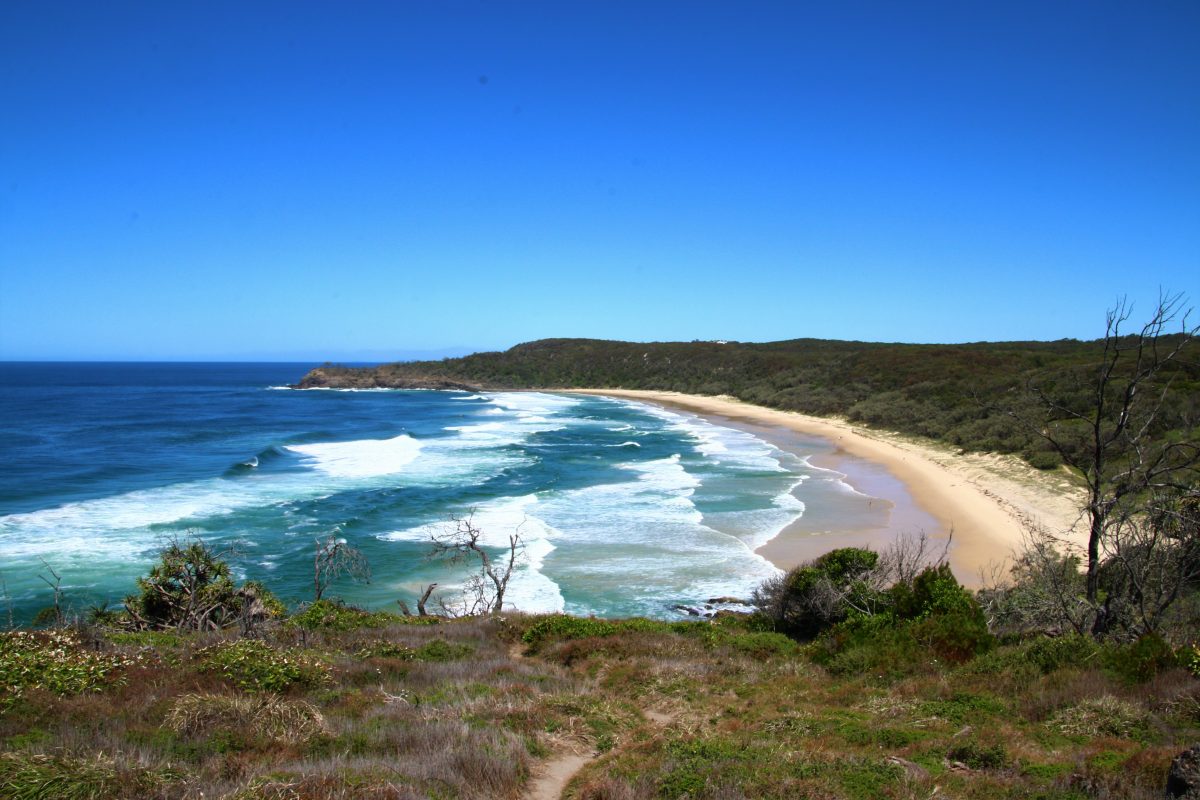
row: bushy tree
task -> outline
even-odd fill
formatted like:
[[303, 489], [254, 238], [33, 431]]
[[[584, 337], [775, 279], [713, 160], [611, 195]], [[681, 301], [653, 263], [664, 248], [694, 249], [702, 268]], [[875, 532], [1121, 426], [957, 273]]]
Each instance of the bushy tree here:
[[753, 602], [760, 612], [772, 619], [779, 631], [808, 638], [845, 619], [854, 610], [868, 611], [878, 599], [878, 591], [871, 579], [879, 563], [879, 555], [873, 551], [859, 548], [840, 548], [826, 553], [813, 561], [795, 568], [783, 575], [768, 580], [754, 591]]
[[136, 580], [139, 592], [126, 598], [124, 603], [129, 622], [137, 628], [175, 628], [191, 630], [214, 630], [240, 623], [251, 629], [253, 620], [282, 615], [284, 606], [263, 586], [253, 581], [240, 588], [234, 583], [227, 563], [201, 541], [176, 539], [169, 542], [160, 554], [159, 561], [147, 575]]

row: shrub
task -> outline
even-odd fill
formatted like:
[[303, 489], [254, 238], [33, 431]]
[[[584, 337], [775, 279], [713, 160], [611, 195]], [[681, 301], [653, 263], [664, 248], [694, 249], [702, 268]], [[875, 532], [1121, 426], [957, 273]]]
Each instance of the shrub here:
[[96, 653], [83, 649], [77, 634], [69, 630], [53, 630], [44, 632], [13, 631], [0, 633], [0, 703], [9, 702], [29, 689], [39, 689], [63, 695], [100, 690], [107, 686], [118, 684], [121, 680], [112, 673], [137, 662], [134, 658]]
[[655, 632], [659, 633], [682, 632], [692, 629], [710, 627], [706, 624], [691, 622], [667, 623], [638, 618], [626, 620], [607, 620], [556, 614], [541, 618], [527, 629], [521, 637], [524, 643], [535, 647], [546, 641], [553, 640], [569, 640], [585, 638], [611, 636], [627, 632]]
[[[367, 628], [377, 628], [403, 621], [405, 618], [386, 612], [371, 612], [335, 601], [324, 599], [310, 603], [288, 620], [288, 624], [309, 631], [322, 630], [343, 632]], [[434, 620], [434, 618], [416, 618], [417, 619]]]
[[889, 615], [877, 615], [872, 617], [855, 617], [825, 632], [814, 644], [810, 652], [814, 661], [824, 666], [832, 673], [838, 675], [868, 674], [877, 676], [910, 674], [916, 671], [929, 661], [930, 657], [911, 634], [908, 624], [900, 623]]
[[879, 561], [878, 553], [858, 548], [840, 548], [828, 552], [811, 562], [793, 569], [781, 577], [770, 579], [754, 591], [753, 601], [758, 611], [774, 620], [778, 630], [806, 638], [812, 638], [833, 625], [846, 619], [854, 608], [862, 609], [874, 603], [876, 594], [866, 580]]
[[1193, 676], [1200, 677], [1200, 644], [1192, 644], [1190, 648], [1186, 649], [1182, 658], [1183, 665], [1191, 672]]
[[217, 673], [243, 689], [280, 692], [293, 686], [312, 687], [328, 682], [330, 676], [327, 666], [301, 651], [294, 649], [277, 650], [258, 640], [240, 640], [233, 642], [223, 642], [197, 651], [196, 655], [201, 671]]
[[1131, 644], [1119, 646], [1110, 649], [1105, 653], [1107, 665], [1125, 680], [1132, 682], [1144, 682], [1154, 677], [1160, 670], [1176, 666], [1178, 662], [1174, 652], [1168, 643], [1156, 634], [1151, 633], [1143, 636]]
[[290, 743], [298, 742], [326, 731], [325, 719], [315, 707], [303, 701], [285, 700], [272, 696], [256, 696], [217, 694], [188, 694], [177, 698], [167, 716], [166, 726], [175, 732], [192, 736], [210, 736], [217, 732]]
[[957, 664], [964, 663], [994, 647], [994, 639], [988, 631], [981, 614], [954, 613], [931, 616], [910, 624], [911, 635], [919, 642], [932, 651], [941, 661]]
[[984, 621], [982, 610], [969, 592], [960, 585], [952, 573], [948, 564], [943, 563], [923, 570], [910, 582], [898, 582], [889, 591], [891, 607], [899, 619], [921, 619], [934, 615], [977, 616], [980, 621]]
[[990, 769], [1001, 769], [1009, 763], [1009, 757], [1005, 748], [1000, 744], [984, 745], [974, 740], [970, 740], [954, 747], [948, 751], [947, 756], [950, 760], [960, 762], [973, 769], [985, 770]]
[[1059, 637], [1037, 637], [1025, 652], [1025, 659], [1035, 665], [1044, 674], [1048, 674], [1060, 668], [1069, 666], [1079, 668], [1090, 666], [1100, 653], [1101, 649], [1092, 638], [1076, 633], [1072, 633]]
[[444, 662], [463, 659], [473, 653], [474, 649], [471, 645], [464, 643], [450, 643], [443, 639], [435, 639], [419, 647], [415, 652], [415, 660], [433, 662]]

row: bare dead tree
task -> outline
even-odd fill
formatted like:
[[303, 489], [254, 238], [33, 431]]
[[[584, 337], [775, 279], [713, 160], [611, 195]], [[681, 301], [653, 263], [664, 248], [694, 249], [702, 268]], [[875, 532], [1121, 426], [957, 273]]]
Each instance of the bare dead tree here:
[[1159, 631], [1185, 588], [1200, 581], [1200, 491], [1183, 496], [1152, 497], [1142, 513], [1121, 515], [1109, 528], [1103, 550], [1105, 558], [1101, 568], [1101, 581], [1106, 591], [1104, 610], [1109, 625], [1130, 637]]
[[361, 551], [348, 544], [346, 540], [331, 534], [321, 539], [315, 540], [316, 548], [313, 564], [313, 577], [314, 601], [320, 600], [330, 585], [337, 579], [343, 576], [366, 583], [370, 583], [371, 572], [369, 563]]
[[1162, 294], [1150, 318], [1136, 333], [1126, 334], [1123, 329], [1132, 315], [1132, 305], [1123, 299], [1108, 311], [1102, 353], [1094, 372], [1083, 381], [1051, 380], [1031, 381], [1029, 387], [1040, 408], [1040, 419], [1013, 415], [1044, 440], [1083, 482], [1088, 496], [1082, 512], [1088, 521], [1084, 599], [1095, 609], [1093, 633], [1102, 634], [1108, 629], [1111, 609], [1101, 599], [1101, 566], [1107, 558], [1123, 559], [1120, 554], [1153, 533], [1140, 522], [1154, 500], [1185, 494], [1194, 487], [1200, 465], [1200, 446], [1188, 420], [1182, 420], [1184, 435], [1164, 436], [1169, 411], [1167, 404], [1172, 381], [1181, 370], [1195, 369], [1181, 358], [1200, 328], [1189, 323], [1185, 297], [1180, 294]]
[[423, 593], [420, 597], [417, 604], [418, 611], [418, 615], [422, 617], [428, 616], [426, 608], [426, 605], [431, 595], [438, 584], [435, 582], [428, 585]]
[[[501, 612], [505, 593], [517, 562], [524, 549], [519, 529], [508, 536], [508, 547], [498, 562], [481, 542], [483, 531], [475, 526], [470, 516], [452, 519], [453, 528], [443, 532], [431, 534], [432, 549], [429, 557], [443, 559], [451, 563], [462, 563], [472, 560], [479, 561], [479, 571], [468, 578], [464, 587], [465, 615], [474, 615]], [[443, 611], [454, 615], [454, 610], [442, 600]], [[429, 588], [418, 607], [423, 607], [432, 587]]]
[[1085, 576], [1081, 569], [1081, 557], [1063, 551], [1055, 534], [1043, 528], [1031, 527], [1025, 531], [1023, 545], [1010, 570], [997, 570], [985, 579], [976, 597], [984, 611], [989, 630], [998, 633], [1023, 633], [1032, 631], [1054, 635], [1070, 630], [1082, 634], [1091, 630], [1095, 617], [1095, 607], [1085, 600]]
[[1, 572], [0, 575], [0, 595], [3, 599], [7, 616], [7, 629], [11, 630], [15, 627], [14, 612], [14, 607], [11, 595], [8, 590], [7, 583]]
[[61, 577], [51, 565], [43, 559], [39, 559], [45, 569], [49, 572], [53, 579], [48, 578], [44, 575], [38, 574], [39, 579], [48, 585], [52, 591], [52, 605], [38, 615], [39, 619], [45, 619], [55, 626], [62, 626], [65, 620], [65, 613], [62, 605], [63, 593], [61, 587]]
[[945, 540], [939, 544], [932, 540], [923, 528], [914, 533], [906, 533], [899, 536], [887, 547], [881, 551], [879, 561], [874, 571], [875, 575], [874, 580], [884, 587], [900, 583], [911, 583], [926, 568], [939, 566], [946, 562], [953, 539], [953, 528]]

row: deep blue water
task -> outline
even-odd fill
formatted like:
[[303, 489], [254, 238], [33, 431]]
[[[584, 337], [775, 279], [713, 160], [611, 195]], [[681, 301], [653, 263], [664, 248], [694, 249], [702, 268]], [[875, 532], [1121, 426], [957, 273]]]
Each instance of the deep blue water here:
[[0, 363], [0, 575], [20, 617], [46, 604], [43, 560], [61, 574], [70, 600], [77, 606], [121, 600], [170, 536], [194, 536], [226, 549], [240, 576], [261, 580], [294, 603], [309, 597], [314, 539], [333, 533], [364, 551], [374, 568], [371, 584], [338, 583], [333, 591], [353, 602], [379, 607], [414, 598], [425, 583], [437, 580], [452, 603], [464, 569], [428, 561], [429, 538], [466, 514], [498, 545], [517, 530], [526, 547], [509, 595], [514, 605], [531, 610], [564, 609], [573, 613], [670, 615], [673, 604], [746, 592], [775, 569], [752, 551], [804, 511], [802, 482], [814, 472], [802, 460], [747, 433], [637, 403], [593, 397], [534, 393], [288, 390], [312, 365], [297, 364]]

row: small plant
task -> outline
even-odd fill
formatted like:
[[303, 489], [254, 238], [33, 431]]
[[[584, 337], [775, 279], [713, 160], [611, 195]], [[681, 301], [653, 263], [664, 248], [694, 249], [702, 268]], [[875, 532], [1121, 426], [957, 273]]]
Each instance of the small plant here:
[[197, 651], [196, 655], [201, 671], [217, 673], [243, 689], [263, 691], [282, 692], [294, 686], [314, 687], [329, 681], [329, 667], [301, 651], [294, 649], [276, 649], [258, 640], [241, 640], [233, 642], [224, 642]]
[[1185, 667], [1190, 671], [1193, 676], [1200, 677], [1200, 644], [1194, 642], [1189, 648], [1185, 649], [1184, 654], [1182, 659]]
[[946, 757], [952, 761], [958, 761], [972, 769], [983, 770], [991, 770], [1003, 768], [1009, 763], [1009, 757], [1005, 748], [1002, 744], [984, 745], [976, 741], [971, 740], [950, 749]]
[[423, 645], [415, 651], [416, 660], [434, 662], [444, 662], [463, 659], [475, 651], [471, 645], [463, 643], [451, 643], [441, 639], [435, 639]]

